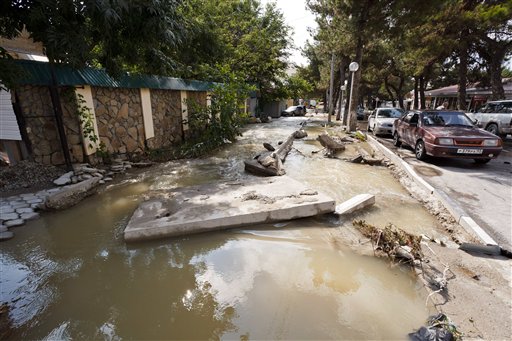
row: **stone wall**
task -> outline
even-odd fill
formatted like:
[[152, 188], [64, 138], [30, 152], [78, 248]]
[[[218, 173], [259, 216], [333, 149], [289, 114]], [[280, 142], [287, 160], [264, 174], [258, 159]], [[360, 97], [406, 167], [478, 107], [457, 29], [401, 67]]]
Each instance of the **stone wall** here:
[[95, 104], [95, 111], [98, 127], [100, 141], [104, 143], [107, 151], [112, 154], [130, 154], [143, 152], [145, 148], [144, 141], [145, 140], [141, 100], [139, 89], [106, 88], [100, 87], [93, 87], [92, 90], [93, 99]]
[[[27, 85], [25, 86], [20, 86], [16, 91], [18, 95], [20, 107], [26, 123], [27, 129], [27, 134], [30, 140], [35, 161], [43, 164], [64, 165], [65, 161], [60, 142], [54, 111], [51, 100], [49, 88], [45, 86], [35, 86]], [[68, 142], [69, 149], [71, 156], [72, 162], [84, 162], [84, 156], [82, 144], [78, 117], [75, 105], [71, 103], [67, 99], [66, 90], [60, 89], [60, 93], [63, 113], [64, 128]]]
[[[135, 154], [144, 153], [147, 148], [153, 149], [169, 147], [181, 143], [188, 135], [183, 132], [181, 94], [180, 90], [165, 90], [151, 89], [151, 105], [153, 118], [154, 136], [146, 141], [143, 119], [140, 89], [92, 87], [92, 94], [100, 141], [105, 145], [106, 151], [110, 154]], [[65, 161], [61, 146], [51, 100], [49, 88], [45, 86], [36, 86], [26, 85], [17, 89], [21, 108], [26, 121], [28, 134], [31, 144], [35, 161], [43, 164], [64, 165]], [[65, 130], [72, 162], [94, 162], [98, 159], [93, 155], [85, 156], [76, 103], [69, 97], [73, 88], [60, 87], [60, 91]], [[187, 91], [187, 98], [202, 105], [206, 105], [206, 92]]]
[[147, 141], [147, 146], [152, 149], [161, 148], [165, 148], [177, 143], [179, 143], [183, 140], [182, 119], [181, 109], [182, 111], [180, 91], [151, 89], [151, 103], [153, 119], [154, 132], [155, 136]]

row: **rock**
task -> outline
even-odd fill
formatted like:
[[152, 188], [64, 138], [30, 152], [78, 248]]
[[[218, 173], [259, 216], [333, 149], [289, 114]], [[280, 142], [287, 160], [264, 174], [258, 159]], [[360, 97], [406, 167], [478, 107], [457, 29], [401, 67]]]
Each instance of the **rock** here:
[[90, 174], [84, 174], [81, 176], [83, 180], [91, 179], [93, 176]]
[[14, 237], [14, 233], [10, 231], [5, 231], [7, 232], [0, 232], [0, 241], [12, 239]]
[[74, 184], [78, 182], [79, 182], [79, 177], [80, 179], [81, 175], [77, 176], [75, 176], [71, 177], [71, 183]]
[[2, 214], [2, 220], [5, 220], [3, 221], [18, 219], [19, 217], [20, 216], [16, 213], [14, 212], [12, 213]]
[[35, 198], [30, 200], [27, 200], [27, 203], [30, 204], [35, 204], [43, 202], [43, 199], [42, 199], [38, 197]]
[[95, 173], [93, 173], [92, 176], [97, 177], [101, 179], [103, 178], [103, 175], [101, 173], [97, 172]]
[[40, 217], [39, 213], [35, 212], [29, 212], [21, 214], [20, 218], [23, 220], [31, 220], [36, 219]]
[[3, 232], [8, 231], [8, 229], [5, 225], [1, 224], [0, 227], [0, 233]]
[[299, 139], [309, 136], [308, 135], [306, 131], [301, 129], [302, 130], [298, 130], [293, 133], [294, 138]]
[[275, 149], [270, 143], [264, 142], [266, 143], [263, 143], [264, 148], [268, 150], [269, 151], [275, 151]]
[[58, 186], [63, 186], [68, 184], [71, 183], [71, 178], [74, 174], [73, 170], [69, 172], [64, 174], [60, 177], [52, 182]]
[[138, 168], [140, 168], [149, 167], [153, 165], [153, 163], [149, 162], [138, 162], [136, 163], [132, 163], [131, 166]]
[[13, 219], [15, 220], [11, 220], [4, 222], [4, 225], [9, 228], [12, 227], [23, 225], [26, 222], [22, 219]]
[[30, 213], [34, 212], [32, 208], [28, 207], [26, 208], [22, 208], [16, 209], [16, 213], [20, 214], [25, 213]]
[[106, 182], [112, 181], [114, 179], [110, 177], [105, 177], [103, 180]]
[[67, 208], [73, 206], [83, 200], [84, 198], [93, 194], [96, 192], [96, 188], [99, 184], [100, 179], [93, 177], [92, 178], [79, 183], [67, 186], [63, 188], [60, 192], [49, 195], [44, 204], [44, 208], [50, 210], [54, 210]]
[[100, 180], [99, 183], [100, 184], [105, 184], [105, 181], [104, 180]]

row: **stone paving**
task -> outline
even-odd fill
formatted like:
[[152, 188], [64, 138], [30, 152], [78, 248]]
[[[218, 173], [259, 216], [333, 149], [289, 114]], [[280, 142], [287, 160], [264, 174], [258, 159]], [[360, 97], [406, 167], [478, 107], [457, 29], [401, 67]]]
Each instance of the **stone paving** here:
[[77, 164], [73, 165], [74, 170], [64, 174], [53, 181], [54, 185], [59, 187], [43, 190], [33, 193], [26, 193], [4, 198], [0, 198], [0, 241], [13, 238], [14, 234], [9, 228], [25, 224], [26, 221], [39, 218], [39, 212], [45, 209], [61, 209], [49, 206], [48, 200], [49, 196], [56, 197], [55, 193], [66, 191], [70, 192], [77, 190], [75, 184], [84, 183], [93, 178], [99, 179], [98, 183], [101, 184], [112, 181], [115, 174], [123, 174], [128, 169], [133, 167], [149, 167], [153, 163], [143, 163], [145, 162], [134, 163], [120, 159], [116, 159], [110, 167], [109, 171], [92, 167], [88, 164]]
[[51, 188], [53, 189], [43, 190], [33, 193], [26, 193], [5, 198], [0, 198], [0, 240], [10, 239], [14, 236], [13, 232], [8, 230], [8, 228], [23, 225], [26, 221], [39, 218], [39, 211], [47, 198], [51, 194], [61, 191], [61, 188]]

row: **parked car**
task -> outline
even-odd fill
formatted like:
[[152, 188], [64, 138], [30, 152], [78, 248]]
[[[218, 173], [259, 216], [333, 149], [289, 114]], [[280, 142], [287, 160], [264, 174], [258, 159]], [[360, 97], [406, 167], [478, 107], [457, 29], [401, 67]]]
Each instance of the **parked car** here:
[[298, 106], [291, 106], [281, 112], [281, 116], [304, 116], [306, 112], [306, 110], [305, 106], [301, 105], [296, 105]]
[[356, 119], [359, 120], [364, 120], [365, 117], [365, 113], [364, 108], [360, 107], [358, 107], [356, 111]]
[[512, 134], [512, 100], [503, 100], [501, 101], [492, 101], [488, 102], [481, 108], [474, 113], [467, 113], [468, 117], [477, 121], [477, 125], [492, 133], [501, 137], [504, 139], [507, 134]]
[[457, 158], [472, 158], [477, 163], [486, 163], [500, 154], [502, 150], [502, 140], [494, 134], [474, 126], [472, 121], [463, 112], [451, 111], [427, 110], [425, 111], [411, 111], [406, 113], [394, 122], [393, 130], [394, 144], [398, 146], [405, 144], [413, 148], [417, 159], [422, 160], [426, 159], [428, 155], [436, 157]]
[[392, 135], [393, 123], [404, 114], [404, 110], [400, 108], [376, 108], [368, 118], [368, 123], [367, 130], [372, 132], [376, 135], [382, 134], [383, 135]]

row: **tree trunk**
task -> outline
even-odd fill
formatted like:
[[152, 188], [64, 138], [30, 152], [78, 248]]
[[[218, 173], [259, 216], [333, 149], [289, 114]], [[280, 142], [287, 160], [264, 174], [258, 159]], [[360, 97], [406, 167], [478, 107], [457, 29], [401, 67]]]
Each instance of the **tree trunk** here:
[[418, 109], [418, 94], [419, 80], [417, 76], [415, 76], [414, 79], [415, 80], [414, 87], [414, 96], [413, 109]]
[[425, 94], [425, 79], [423, 75], [421, 75], [419, 79], [419, 83], [420, 101], [420, 109], [426, 109]]
[[501, 46], [497, 47], [492, 51], [495, 53], [490, 53], [489, 69], [490, 73], [491, 83], [492, 96], [492, 100], [496, 100], [505, 99], [505, 95], [502, 80], [501, 73], [501, 69], [502, 63], [504, 59], [506, 49]]
[[343, 117], [345, 116], [344, 113], [344, 107], [341, 106], [343, 106], [342, 99], [343, 90], [341, 90], [341, 89], [344, 85], [345, 81], [346, 58], [342, 56], [340, 66], [340, 90], [339, 103], [338, 108], [339, 108], [338, 112], [336, 116], [336, 120], [338, 121], [342, 120], [341, 119], [343, 113]]
[[467, 109], [466, 102], [466, 91], [467, 81], [468, 59], [468, 46], [467, 37], [469, 33], [467, 29], [463, 29], [461, 33], [461, 46], [459, 50], [459, 58], [458, 81], [458, 90], [457, 109], [465, 111]]

